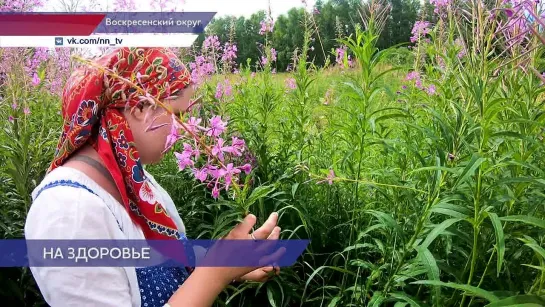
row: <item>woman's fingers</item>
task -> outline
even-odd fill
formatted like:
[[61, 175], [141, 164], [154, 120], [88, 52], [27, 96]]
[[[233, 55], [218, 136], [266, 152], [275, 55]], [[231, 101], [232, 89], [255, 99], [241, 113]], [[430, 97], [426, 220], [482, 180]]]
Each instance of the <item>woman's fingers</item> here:
[[280, 258], [285, 254], [286, 250], [286, 248], [284, 247], [282, 247], [278, 249], [273, 253], [265, 256], [260, 259], [260, 264], [262, 267], [265, 266], [269, 266], [273, 264], [273, 263], [277, 263]]
[[235, 238], [233, 239], [241, 239], [246, 238], [252, 229], [256, 222], [256, 216], [252, 214], [248, 214], [241, 223], [240, 223], [234, 227], [230, 234]]
[[271, 233], [267, 239], [271, 240], [275, 240], [279, 239], [281, 230], [282, 229], [278, 226], [276, 226]]
[[268, 238], [269, 236], [273, 231], [277, 223], [278, 219], [278, 214], [274, 211], [269, 217], [265, 223], [253, 233], [256, 239], [259, 240], [263, 240]]

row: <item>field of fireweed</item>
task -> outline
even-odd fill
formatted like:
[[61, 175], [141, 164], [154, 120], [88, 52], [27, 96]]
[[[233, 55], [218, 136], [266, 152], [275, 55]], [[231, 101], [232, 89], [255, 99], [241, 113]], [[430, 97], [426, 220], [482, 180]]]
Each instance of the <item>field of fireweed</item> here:
[[[218, 299], [217, 305], [252, 306], [545, 306], [545, 131], [543, 43], [540, 4], [535, 1], [435, 1], [435, 21], [416, 21], [410, 43], [378, 51], [375, 44], [386, 24], [389, 6], [374, 2], [361, 8], [364, 26], [348, 37], [340, 37], [331, 64], [316, 68], [306, 54], [317, 36], [311, 12], [301, 22], [306, 42], [294, 52], [289, 72], [275, 73], [276, 53], [268, 36], [274, 26], [271, 20], [263, 20], [260, 34], [266, 37], [262, 58], [249, 60], [247, 65], [232, 67], [237, 48], [210, 35], [188, 65], [200, 86], [201, 102], [180, 118], [175, 118], [168, 146], [173, 146], [165, 162], [146, 167], [173, 196], [188, 229], [189, 238], [220, 238], [248, 212], [257, 215], [259, 224], [273, 211], [280, 212], [281, 239], [302, 238], [312, 240], [308, 248], [293, 267], [283, 268], [281, 275], [264, 284], [246, 283], [228, 288]], [[0, 157], [0, 234], [2, 239], [21, 238], [25, 216], [31, 203], [30, 193], [43, 176], [52, 157], [61, 127], [59, 92], [72, 66], [86, 64], [76, 50], [60, 49], [50, 52], [40, 49], [2, 49]], [[27, 268], [0, 270], [0, 297], [11, 306], [40, 305], [43, 301]], [[130, 81], [138, 85], [139, 75]]]

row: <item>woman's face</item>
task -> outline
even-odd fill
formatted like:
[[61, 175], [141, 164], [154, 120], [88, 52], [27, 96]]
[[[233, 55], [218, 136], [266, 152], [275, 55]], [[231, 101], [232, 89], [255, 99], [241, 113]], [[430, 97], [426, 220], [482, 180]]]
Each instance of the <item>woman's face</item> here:
[[[148, 105], [141, 109], [135, 108], [125, 111], [125, 116], [129, 125], [134, 138], [135, 144], [140, 156], [142, 164], [151, 164], [160, 162], [164, 155], [165, 146], [167, 138], [170, 133], [172, 124], [172, 117], [162, 108], [158, 106], [154, 109]], [[162, 101], [164, 105], [169, 106], [173, 113], [179, 117], [180, 113], [185, 112], [191, 103], [191, 99], [194, 93], [194, 89], [190, 86], [182, 90], [176, 99]], [[162, 126], [152, 131], [145, 131], [150, 125], [153, 126]]]

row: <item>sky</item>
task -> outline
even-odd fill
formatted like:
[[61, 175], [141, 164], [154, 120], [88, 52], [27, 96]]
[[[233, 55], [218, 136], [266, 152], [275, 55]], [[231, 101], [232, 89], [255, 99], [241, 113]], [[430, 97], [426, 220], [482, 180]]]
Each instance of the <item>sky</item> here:
[[[302, 0], [166, 0], [176, 5], [176, 11], [196, 12], [201, 11], [209, 12], [213, 11], [217, 12], [217, 16], [224, 16], [229, 15], [249, 17], [252, 14], [260, 10], [268, 10], [270, 2], [271, 11], [273, 18], [286, 13], [293, 7], [303, 7]], [[128, 2], [132, 0], [46, 0], [46, 7], [41, 11], [63, 11], [63, 4], [72, 3], [77, 3], [79, 7], [92, 7], [92, 3], [97, 3], [101, 8], [89, 11], [111, 11], [117, 1]], [[157, 0], [133, 0], [139, 11], [155, 11], [152, 7], [151, 3], [157, 3]], [[312, 7], [316, 0], [307, 0], [307, 6]]]

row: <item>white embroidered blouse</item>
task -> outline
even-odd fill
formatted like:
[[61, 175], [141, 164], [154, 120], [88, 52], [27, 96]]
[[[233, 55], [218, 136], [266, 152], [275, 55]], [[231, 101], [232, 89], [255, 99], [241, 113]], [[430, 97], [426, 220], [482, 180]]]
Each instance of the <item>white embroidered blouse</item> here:
[[[93, 180], [82, 172], [69, 167], [58, 167], [45, 177], [32, 194], [33, 203], [26, 218], [25, 233], [26, 239], [44, 240], [55, 239], [71, 240], [94, 239], [114, 240], [119, 239], [144, 239], [143, 232], [131, 219], [123, 206]], [[52, 306], [141, 306], [142, 300], [135, 267], [30, 267], [31, 271], [46, 302]], [[149, 173], [145, 172], [146, 176], [150, 179], [154, 192], [176, 223], [180, 232], [185, 234], [185, 226], [171, 198]], [[47, 184], [60, 180], [67, 180], [76, 182], [84, 185], [94, 192], [94, 194], [84, 189], [67, 186], [57, 186], [43, 190], [37, 199], [36, 194]]]

